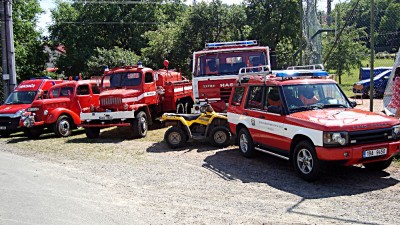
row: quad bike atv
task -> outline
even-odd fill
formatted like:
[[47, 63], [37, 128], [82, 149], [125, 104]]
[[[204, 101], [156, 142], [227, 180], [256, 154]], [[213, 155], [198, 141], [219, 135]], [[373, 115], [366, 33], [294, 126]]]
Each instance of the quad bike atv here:
[[165, 132], [164, 139], [170, 148], [179, 148], [184, 146], [188, 141], [195, 140], [202, 140], [209, 139], [210, 144], [216, 147], [225, 147], [230, 144], [231, 134], [227, 120], [227, 117], [225, 113], [216, 113], [207, 101], [206, 104], [200, 107], [200, 114], [186, 114], [164, 113], [161, 119], [165, 126], [172, 126]]

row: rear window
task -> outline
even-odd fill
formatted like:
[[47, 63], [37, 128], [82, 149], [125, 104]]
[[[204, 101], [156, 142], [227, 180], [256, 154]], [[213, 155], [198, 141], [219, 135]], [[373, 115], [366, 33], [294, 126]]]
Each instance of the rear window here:
[[242, 100], [244, 92], [244, 87], [236, 87], [234, 90], [233, 96], [232, 98], [231, 105], [237, 106], [241, 105]]
[[249, 96], [247, 102], [246, 108], [251, 109], [262, 109], [262, 101], [263, 95], [262, 90], [263, 92], [262, 86], [253, 86], [249, 88]]

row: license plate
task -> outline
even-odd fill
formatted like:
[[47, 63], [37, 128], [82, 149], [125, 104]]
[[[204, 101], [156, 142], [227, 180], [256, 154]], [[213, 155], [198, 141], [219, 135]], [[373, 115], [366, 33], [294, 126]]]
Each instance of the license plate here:
[[107, 116], [109, 115], [105, 116], [100, 116], [99, 119], [102, 120], [112, 120], [112, 116]]
[[6, 126], [0, 126], [0, 130], [6, 130]]
[[378, 148], [380, 149], [369, 150], [363, 151], [363, 158], [373, 157], [375, 156], [386, 155], [387, 153], [387, 148]]

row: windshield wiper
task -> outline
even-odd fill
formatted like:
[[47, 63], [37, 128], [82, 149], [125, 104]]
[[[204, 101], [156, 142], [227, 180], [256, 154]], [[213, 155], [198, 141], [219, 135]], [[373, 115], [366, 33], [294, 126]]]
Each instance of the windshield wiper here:
[[342, 108], [347, 108], [349, 107], [343, 104], [327, 104], [323, 106], [325, 107], [323, 108], [337, 108], [335, 107]]
[[294, 108], [290, 109], [291, 112], [297, 112], [309, 110], [313, 110], [320, 109], [324, 108], [324, 104], [318, 103], [311, 105], [301, 106]]

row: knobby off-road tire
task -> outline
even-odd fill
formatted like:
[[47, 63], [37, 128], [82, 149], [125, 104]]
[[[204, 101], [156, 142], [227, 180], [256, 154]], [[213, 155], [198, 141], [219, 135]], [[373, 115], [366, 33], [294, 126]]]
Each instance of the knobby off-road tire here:
[[100, 128], [90, 127], [89, 128], [85, 128], [85, 133], [87, 137], [87, 138], [92, 139], [98, 138], [100, 133]]
[[168, 146], [173, 149], [178, 148], [180, 148], [186, 145], [186, 144], [188, 137], [185, 131], [178, 127], [173, 127], [175, 126], [171, 127], [165, 132], [164, 139]]
[[251, 136], [247, 129], [243, 128], [239, 130], [238, 135], [238, 139], [239, 149], [242, 155], [249, 158], [252, 157], [254, 157], [255, 153], [254, 144]]
[[141, 111], [136, 115], [136, 117], [132, 123], [131, 126], [133, 133], [134, 138], [141, 138], [146, 136], [148, 131], [148, 125], [147, 116], [145, 112]]
[[70, 118], [66, 115], [61, 115], [57, 120], [55, 124], [54, 125], [54, 133], [59, 137], [67, 137], [71, 135], [72, 131], [73, 123], [72, 123]]
[[229, 146], [231, 137], [231, 133], [230, 133], [229, 129], [224, 126], [216, 126], [218, 127], [214, 127], [211, 131], [209, 137], [211, 145], [215, 146], [216, 147], [225, 147]]
[[30, 139], [38, 139], [43, 132], [43, 128], [40, 128], [34, 127], [32, 128], [25, 128], [23, 131], [25, 136]]
[[387, 168], [391, 165], [393, 158], [390, 158], [390, 159], [383, 161], [375, 162], [371, 163], [367, 163], [363, 164], [365, 168], [370, 170], [377, 171], [381, 171]]
[[322, 171], [321, 166], [316, 154], [314, 145], [308, 141], [300, 141], [296, 146], [294, 150], [293, 161], [293, 165], [296, 171], [299, 175], [302, 178], [307, 181], [314, 181], [320, 178]]

